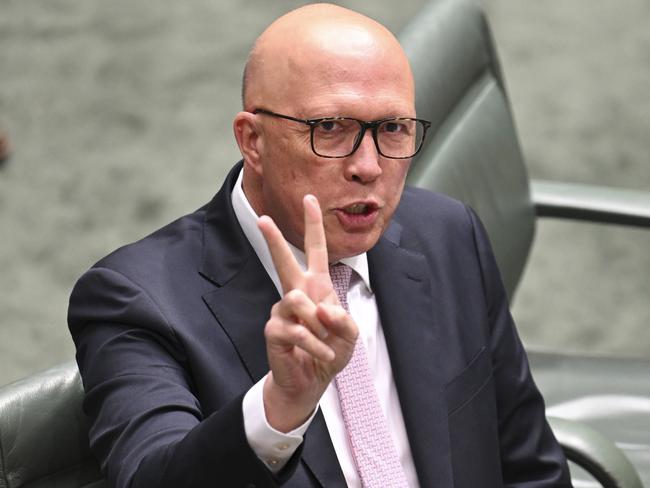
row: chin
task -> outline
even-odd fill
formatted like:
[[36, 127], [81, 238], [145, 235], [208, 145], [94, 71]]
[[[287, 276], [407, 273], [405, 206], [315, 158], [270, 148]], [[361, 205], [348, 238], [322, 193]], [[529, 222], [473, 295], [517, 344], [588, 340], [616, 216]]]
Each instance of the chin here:
[[330, 260], [330, 262], [337, 261], [341, 259], [361, 254], [370, 250], [377, 242], [379, 238], [379, 235], [367, 235], [362, 238], [352, 239], [353, 240], [348, 239], [347, 242], [340, 242], [335, 244], [332, 248], [328, 249]]

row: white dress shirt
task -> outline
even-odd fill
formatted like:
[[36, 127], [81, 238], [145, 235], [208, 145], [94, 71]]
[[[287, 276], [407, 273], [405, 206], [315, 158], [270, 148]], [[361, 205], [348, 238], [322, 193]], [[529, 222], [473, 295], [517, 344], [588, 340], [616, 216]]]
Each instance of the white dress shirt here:
[[[418, 488], [419, 486], [397, 393], [375, 298], [370, 285], [367, 256], [363, 254], [340, 260], [355, 271], [348, 293], [349, 312], [359, 327], [360, 339], [364, 342], [380, 403], [410, 487]], [[264, 377], [248, 391], [243, 400], [243, 412], [246, 435], [249, 443], [256, 454], [274, 473], [280, 470], [303, 441], [303, 436], [316, 412], [301, 426], [286, 435], [272, 428], [266, 420], [263, 402], [263, 391]], [[349, 488], [362, 488], [355, 465], [342, 417], [336, 385], [332, 382], [326, 390], [319, 403], [340, 465]], [[282, 296], [280, 281], [265, 240], [257, 225], [258, 216], [249, 204], [242, 187], [241, 171], [231, 196], [234, 210], [239, 223], [265, 269]], [[306, 270], [305, 253], [289, 244], [300, 266]]]

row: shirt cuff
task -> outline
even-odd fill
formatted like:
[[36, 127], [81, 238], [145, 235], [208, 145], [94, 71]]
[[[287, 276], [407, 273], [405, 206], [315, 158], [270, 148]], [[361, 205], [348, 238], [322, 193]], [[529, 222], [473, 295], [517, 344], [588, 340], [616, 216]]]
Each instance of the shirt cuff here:
[[285, 465], [303, 441], [304, 434], [315, 416], [317, 408], [312, 414], [302, 425], [286, 434], [278, 431], [268, 424], [265, 414], [263, 398], [263, 388], [267, 375], [260, 380], [245, 394], [242, 405], [245, 433], [250, 446], [257, 456], [274, 474], [279, 472]]

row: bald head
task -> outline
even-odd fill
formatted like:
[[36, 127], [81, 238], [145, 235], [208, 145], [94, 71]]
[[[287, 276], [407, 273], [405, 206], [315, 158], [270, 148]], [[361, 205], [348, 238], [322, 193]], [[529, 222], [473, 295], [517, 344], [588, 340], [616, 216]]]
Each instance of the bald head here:
[[361, 14], [342, 7], [330, 4], [311, 4], [292, 11], [276, 20], [259, 36], [252, 49], [245, 69], [242, 91], [244, 111], [271, 104], [277, 110], [291, 102], [296, 88], [310, 82], [314, 82], [314, 88], [347, 80], [352, 76], [363, 76], [379, 81], [384, 77], [392, 77], [397, 70], [412, 83], [412, 77], [408, 61], [400, 45], [391, 32], [377, 22]]

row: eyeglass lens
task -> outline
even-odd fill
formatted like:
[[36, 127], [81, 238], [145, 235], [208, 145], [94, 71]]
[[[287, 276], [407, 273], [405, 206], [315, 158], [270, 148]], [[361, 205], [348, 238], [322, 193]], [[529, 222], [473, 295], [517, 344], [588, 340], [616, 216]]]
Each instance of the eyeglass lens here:
[[[424, 126], [420, 121], [407, 119], [391, 119], [382, 122], [376, 129], [377, 142], [380, 153], [385, 157], [394, 158], [407, 158], [412, 156], [419, 150], [424, 134]], [[332, 157], [343, 157], [352, 153], [360, 135], [363, 127], [359, 121], [352, 119], [340, 118], [332, 120], [324, 120], [313, 126], [313, 143], [314, 151], [321, 156]]]

